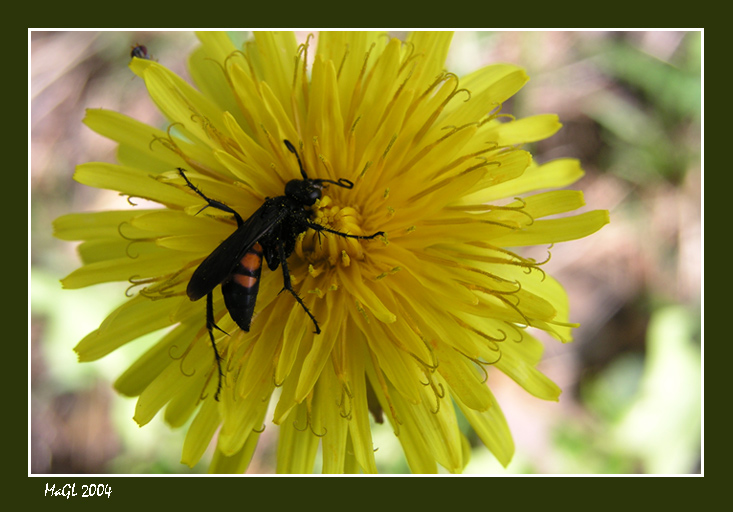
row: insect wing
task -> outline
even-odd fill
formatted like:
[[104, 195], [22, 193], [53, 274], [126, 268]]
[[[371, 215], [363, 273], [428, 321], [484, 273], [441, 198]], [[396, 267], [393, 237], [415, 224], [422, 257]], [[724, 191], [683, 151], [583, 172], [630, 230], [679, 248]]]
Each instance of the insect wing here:
[[187, 294], [191, 301], [198, 300], [206, 295], [231, 275], [242, 257], [259, 239], [267, 233], [287, 215], [287, 211], [267, 208], [263, 205], [214, 250], [199, 266], [194, 272], [187, 286]]

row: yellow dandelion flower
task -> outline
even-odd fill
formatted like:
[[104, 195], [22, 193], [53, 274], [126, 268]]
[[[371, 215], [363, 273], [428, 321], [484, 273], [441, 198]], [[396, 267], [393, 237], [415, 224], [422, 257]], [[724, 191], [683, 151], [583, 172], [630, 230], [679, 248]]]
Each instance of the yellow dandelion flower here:
[[[521, 145], [551, 136], [561, 125], [553, 114], [514, 120], [500, 106], [529, 80], [523, 69], [510, 65], [490, 65], [460, 79], [443, 68], [452, 34], [444, 32], [417, 32], [404, 42], [374, 32], [320, 33], [313, 60], [314, 38], [299, 45], [292, 33], [262, 32], [238, 50], [224, 33], [203, 33], [189, 63], [196, 89], [152, 59], [133, 58], [130, 65], [170, 123], [167, 130], [158, 130], [111, 111], [87, 110], [86, 125], [119, 143], [119, 165], [94, 162], [78, 166], [74, 178], [81, 183], [155, 201], [165, 208], [70, 214], [55, 221], [56, 236], [79, 241], [83, 266], [62, 281], [72, 289], [108, 281], [130, 281], [132, 297], [75, 347], [81, 361], [94, 361], [147, 333], [166, 328], [161, 340], [119, 377], [114, 386], [121, 394], [138, 397], [134, 420], [144, 426], [163, 408], [166, 421], [175, 427], [190, 421], [181, 461], [193, 467], [216, 436], [211, 472], [244, 472], [265, 424], [279, 425], [278, 472], [311, 473], [320, 444], [324, 473], [376, 472], [371, 420], [390, 422], [413, 473], [461, 472], [468, 461], [468, 443], [457, 423], [462, 414], [503, 466], [510, 462], [514, 447], [506, 421], [486, 382], [490, 372], [502, 371], [535, 397], [557, 401], [561, 389], [535, 368], [544, 348], [528, 328], [543, 330], [564, 343], [572, 338], [567, 299], [561, 286], [540, 268], [541, 264], [507, 248], [560, 242], [590, 235], [609, 221], [606, 210], [564, 215], [584, 205], [581, 192], [556, 189], [576, 181], [583, 173], [577, 160], [561, 159], [539, 166]], [[319, 185], [307, 201], [285, 192], [287, 183]], [[253, 311], [245, 314], [239, 307], [246, 302], [238, 293], [257, 295]]]

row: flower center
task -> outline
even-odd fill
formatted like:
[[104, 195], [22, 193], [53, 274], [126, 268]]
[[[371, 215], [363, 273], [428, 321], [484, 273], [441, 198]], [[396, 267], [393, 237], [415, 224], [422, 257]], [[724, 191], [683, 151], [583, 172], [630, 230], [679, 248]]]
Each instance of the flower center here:
[[[295, 251], [300, 257], [314, 265], [328, 262], [332, 267], [340, 263], [347, 267], [352, 259], [360, 260], [364, 259], [364, 251], [360, 240], [349, 238], [326, 232], [319, 233], [309, 228], [297, 241]], [[335, 231], [352, 235], [365, 235], [362, 226], [362, 215], [354, 206], [341, 206], [335, 203], [330, 196], [325, 195], [312, 207], [313, 211], [312, 220], [316, 223]]]

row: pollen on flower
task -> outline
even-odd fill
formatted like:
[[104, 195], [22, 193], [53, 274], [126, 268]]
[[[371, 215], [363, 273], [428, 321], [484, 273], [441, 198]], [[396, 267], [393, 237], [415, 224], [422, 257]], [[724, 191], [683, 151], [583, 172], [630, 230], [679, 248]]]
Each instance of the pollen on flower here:
[[359, 301], [360, 300], [355, 300], [356, 309], [362, 316], [367, 323], [370, 323], [370, 319], [368, 314]]
[[323, 298], [324, 296], [324, 292], [319, 288], [317, 287], [311, 290], [308, 290], [308, 293], [316, 295], [319, 298]]
[[[323, 271], [323, 268], [319, 266], [318, 268], [314, 267], [313, 264], [309, 264], [308, 267], [308, 272], [310, 276], [314, 278], [319, 276]], [[302, 236], [298, 239], [302, 241]]]
[[[296, 253], [311, 265], [314, 269], [320, 265], [327, 263], [332, 266], [339, 264], [346, 267], [350, 265], [352, 258], [358, 261], [365, 259], [364, 241], [351, 238], [329, 236], [329, 233], [320, 233], [310, 229], [296, 241]], [[312, 218], [316, 223], [333, 230], [354, 235], [364, 235], [365, 231], [362, 227], [363, 217], [354, 206], [339, 206], [332, 197], [326, 195], [314, 205]]]
[[382, 273], [374, 277], [375, 280], [379, 280], [384, 278], [390, 275], [392, 275], [402, 270], [402, 268], [398, 266], [396, 266], [390, 270]]

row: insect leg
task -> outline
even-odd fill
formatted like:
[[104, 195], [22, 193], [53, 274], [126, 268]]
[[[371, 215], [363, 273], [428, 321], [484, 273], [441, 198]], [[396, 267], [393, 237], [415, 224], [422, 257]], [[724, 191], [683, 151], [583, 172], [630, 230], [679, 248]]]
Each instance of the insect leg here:
[[188, 186], [190, 188], [197, 194], [207, 202], [207, 206], [203, 207], [198, 213], [207, 207], [210, 207], [233, 214], [237, 222], [238, 226], [241, 226], [244, 222], [240, 215], [234, 210], [228, 206], [218, 201], [209, 198], [205, 195], [194, 185], [190, 181], [185, 174], [183, 168], [178, 168], [179, 173], [183, 178]]
[[362, 239], [372, 239], [380, 235], [384, 235], [384, 231], [379, 231], [371, 235], [354, 235], [330, 229], [318, 224], [310, 222], [307, 222], [307, 226], [313, 229], [320, 234], [321, 231], [323, 231], [347, 238]]
[[222, 360], [216, 345], [213, 334], [213, 329], [215, 328], [226, 334], [228, 334], [215, 324], [213, 308], [213, 294], [211, 291], [207, 296], [206, 321], [206, 325], [214, 352], [218, 370], [218, 385], [214, 400], [218, 401], [222, 387], [223, 372], [222, 367]]
[[289, 270], [288, 271], [287, 260], [282, 242], [278, 242], [278, 247], [280, 254], [281, 263], [283, 274], [283, 281], [284, 283], [283, 290], [288, 290], [304, 310], [314, 323], [315, 329], [315, 334], [320, 334], [321, 330], [316, 319], [292, 287]]

